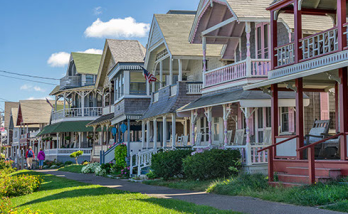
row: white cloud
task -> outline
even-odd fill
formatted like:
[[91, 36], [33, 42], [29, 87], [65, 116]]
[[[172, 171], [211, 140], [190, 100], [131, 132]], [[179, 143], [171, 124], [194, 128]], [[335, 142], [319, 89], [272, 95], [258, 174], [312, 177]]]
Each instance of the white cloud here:
[[44, 100], [49, 99], [47, 100], [52, 100], [52, 97], [48, 96], [44, 97], [37, 98], [33, 97], [30, 97], [26, 100]]
[[133, 37], [146, 37], [148, 32], [150, 28], [150, 24], [144, 23], [138, 23], [135, 19], [131, 17], [126, 17], [128, 18], [120, 19], [112, 19], [106, 22], [101, 21], [99, 18], [88, 27], [87, 28], [84, 33], [86, 37], [90, 37], [103, 38], [107, 37], [116, 38], [124, 37], [128, 38]]
[[89, 49], [88, 49], [84, 51], [78, 51], [84, 53], [98, 54], [102, 54], [103, 52], [104, 51], [100, 49], [96, 49], [93, 48]]
[[69, 62], [70, 56], [70, 54], [66, 52], [59, 52], [57, 53], [53, 53], [49, 58], [47, 62], [51, 67], [62, 67], [66, 66]]
[[21, 86], [20, 89], [21, 90], [33, 91], [40, 92], [45, 92], [46, 90], [38, 86], [34, 86], [26, 84], [25, 84]]
[[94, 15], [99, 15], [103, 13], [102, 8], [103, 7], [97, 6], [99, 7], [95, 7], [94, 10]]

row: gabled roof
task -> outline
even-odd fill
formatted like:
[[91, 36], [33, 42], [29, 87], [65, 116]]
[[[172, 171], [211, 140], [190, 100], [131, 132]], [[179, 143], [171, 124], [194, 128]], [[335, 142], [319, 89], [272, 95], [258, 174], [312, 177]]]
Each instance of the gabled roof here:
[[23, 100], [19, 102], [18, 116], [17, 125], [24, 124], [48, 124], [50, 121], [51, 113], [52, 109], [50, 105], [48, 104], [46, 100]]
[[[160, 28], [166, 42], [168, 46], [169, 52], [174, 56], [203, 56], [202, 45], [198, 44], [190, 44], [188, 41], [190, 30], [192, 26], [195, 15], [191, 14], [155, 14], [154, 16]], [[207, 45], [207, 56], [220, 56], [222, 48], [222, 45]]]
[[18, 108], [19, 102], [5, 102], [5, 116], [4, 121], [5, 119], [4, 123], [5, 129], [8, 129], [9, 128], [10, 120], [11, 112], [13, 108]]
[[97, 75], [100, 63], [101, 57], [101, 55], [100, 54], [80, 53], [76, 52], [72, 52], [71, 55], [74, 61], [75, 67], [76, 65], [76, 70], [78, 74], [86, 74]]
[[18, 108], [11, 108], [11, 115], [10, 122], [12, 123], [11, 126], [12, 124], [14, 128], [15, 128], [20, 126], [17, 126], [18, 110]]

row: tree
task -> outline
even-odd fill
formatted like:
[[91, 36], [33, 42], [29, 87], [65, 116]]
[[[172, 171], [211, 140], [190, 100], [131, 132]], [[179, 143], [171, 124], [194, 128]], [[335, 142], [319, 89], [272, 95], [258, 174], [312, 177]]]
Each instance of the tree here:
[[76, 163], [78, 166], [78, 157], [82, 155], [83, 155], [83, 151], [79, 150], [79, 151], [74, 152], [70, 154], [71, 159], [72, 158], [75, 158]]

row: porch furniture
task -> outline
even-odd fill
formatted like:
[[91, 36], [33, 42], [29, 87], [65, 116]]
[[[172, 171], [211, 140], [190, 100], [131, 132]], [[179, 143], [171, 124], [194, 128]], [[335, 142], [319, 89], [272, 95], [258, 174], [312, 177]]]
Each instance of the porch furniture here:
[[200, 132], [198, 133], [197, 133], [195, 141], [195, 146], [201, 146], [202, 133]]
[[245, 130], [243, 129], [240, 129], [236, 130], [236, 131], [234, 139], [234, 143], [232, 144], [237, 145], [244, 145], [244, 136]]
[[231, 130], [227, 131], [227, 145], [230, 145], [231, 143], [232, 136], [233, 132], [234, 131]]
[[[305, 135], [305, 144], [308, 145], [317, 142], [326, 138], [329, 136], [328, 133], [330, 125], [330, 120], [315, 120], [313, 126], [310, 131], [308, 135]], [[315, 148], [315, 156], [319, 156], [320, 150], [322, 149], [322, 145], [316, 145]]]
[[189, 137], [187, 134], [186, 136], [182, 136], [182, 142], [183, 146], [187, 146], [188, 145], [188, 141]]
[[319, 157], [321, 157], [327, 159], [332, 159], [339, 158], [340, 147], [339, 145], [341, 136], [339, 136], [339, 137], [325, 141], [322, 145], [321, 149], [319, 153]]
[[265, 128], [263, 134], [263, 143], [261, 144], [266, 145], [271, 145], [272, 143], [272, 136], [271, 138], [272, 134], [272, 129], [270, 128]]

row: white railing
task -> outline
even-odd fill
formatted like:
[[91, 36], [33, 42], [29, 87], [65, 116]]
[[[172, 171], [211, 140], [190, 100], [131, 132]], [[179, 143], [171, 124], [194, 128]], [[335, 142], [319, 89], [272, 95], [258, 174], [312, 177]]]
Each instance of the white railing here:
[[199, 94], [203, 93], [201, 92], [203, 85], [201, 82], [196, 82], [198, 83], [187, 83], [186, 86], [186, 93], [189, 94]]
[[92, 150], [92, 148], [75, 148], [67, 149], [61, 148], [63, 149], [46, 149], [45, 151], [45, 155], [48, 156], [55, 156], [59, 155], [64, 156], [68, 156], [72, 153], [78, 151], [83, 151], [83, 155], [90, 155]]
[[293, 64], [295, 60], [294, 49], [294, 43], [292, 43], [279, 47], [275, 48], [277, 60], [277, 66], [283, 66], [291, 64]]
[[301, 49], [302, 49], [303, 60], [309, 59], [330, 53], [338, 50], [338, 28], [336, 27], [307, 37], [306, 37], [300, 40], [302, 44], [300, 48]]
[[79, 76], [66, 76], [60, 79], [60, 88], [62, 89], [67, 88], [80, 87], [81, 85], [81, 77]]
[[167, 49], [165, 49], [161, 51], [156, 55], [156, 61], [167, 55], [168, 53]]
[[174, 96], [178, 94], [177, 93], [178, 85], [177, 84], [175, 85], [170, 86], [170, 96]]
[[231, 145], [233, 146], [228, 146], [225, 148], [239, 150], [241, 154], [242, 158], [242, 163], [244, 163], [246, 165], [260, 164], [264, 163], [268, 163], [268, 155], [267, 151], [265, 151], [258, 153], [257, 151], [266, 147], [270, 145], [248, 145], [250, 146], [244, 145]]
[[83, 113], [82, 108], [71, 108], [63, 110], [60, 110], [52, 113], [52, 121], [64, 118], [68, 118], [85, 117], [94, 117], [101, 116], [103, 112], [103, 108], [101, 107], [86, 107], [83, 109], [84, 111]]
[[100, 151], [107, 151], [107, 149], [111, 146], [109, 145], [94, 145], [93, 147], [92, 154], [93, 156], [97, 156], [99, 157], [100, 155]]
[[205, 73], [205, 86], [211, 86], [231, 81], [239, 80], [243, 78], [254, 77], [267, 77], [268, 73], [270, 69], [270, 59], [253, 59], [249, 60], [245, 60], [212, 70]]
[[130, 174], [132, 175], [133, 170], [136, 166], [137, 168], [137, 176], [140, 176], [141, 174], [141, 170], [144, 168], [151, 166], [151, 161], [152, 155], [157, 153], [157, 150], [151, 149], [153, 150], [149, 150], [136, 153], [131, 152], [130, 155]]
[[32, 138], [36, 137], [36, 135], [42, 130], [38, 129], [40, 130], [32, 131], [29, 133], [30, 138]]
[[111, 109], [110, 106], [104, 107], [103, 110], [103, 115], [109, 114], [110, 113], [114, 113], [114, 109], [115, 109], [114, 105], [111, 105]]
[[157, 102], [159, 99], [159, 92], [155, 92], [153, 95], [153, 102]]

